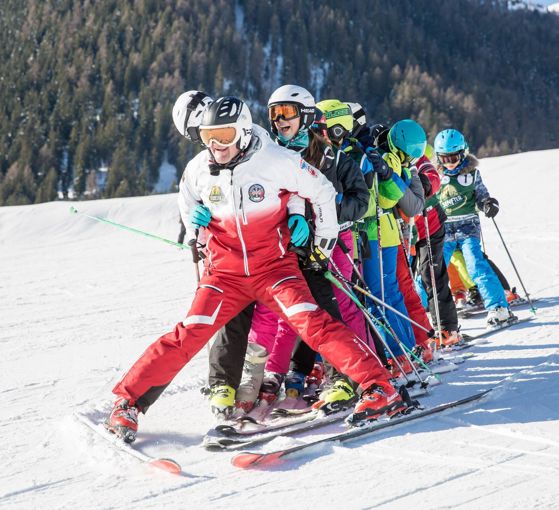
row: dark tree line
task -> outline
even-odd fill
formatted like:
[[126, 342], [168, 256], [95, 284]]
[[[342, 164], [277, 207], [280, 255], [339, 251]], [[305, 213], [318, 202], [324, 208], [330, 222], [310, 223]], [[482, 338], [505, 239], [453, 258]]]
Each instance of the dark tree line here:
[[[439, 129], [453, 126], [465, 132], [473, 149], [481, 156], [559, 147], [559, 16], [523, 11], [508, 11], [500, 0], [344, 0], [236, 0], [3, 0], [0, 8], [0, 206], [52, 201], [72, 187], [78, 197], [119, 197], [150, 193], [158, 179], [158, 170], [165, 157], [181, 171], [195, 149], [180, 138], [172, 125], [171, 110], [176, 97], [184, 90], [199, 88], [215, 96], [231, 93], [247, 99], [258, 122], [265, 123], [265, 105], [272, 90], [283, 83], [296, 83], [308, 87], [318, 99], [334, 97], [363, 104], [371, 121], [391, 122], [409, 116], [421, 122], [432, 138]], [[102, 194], [97, 185], [96, 169], [108, 168]]]

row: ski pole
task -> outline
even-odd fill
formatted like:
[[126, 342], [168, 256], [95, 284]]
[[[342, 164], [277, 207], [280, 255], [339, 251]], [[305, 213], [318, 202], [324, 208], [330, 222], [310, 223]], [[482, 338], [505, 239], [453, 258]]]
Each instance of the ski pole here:
[[406, 245], [406, 241], [403, 234], [402, 223], [405, 221], [400, 218], [399, 217], [396, 221], [400, 238], [400, 240], [404, 253], [412, 282], [414, 281], [413, 271], [412, 270], [410, 260], [411, 262], [411, 257], [409, 251], [409, 245]]
[[[380, 308], [376, 305], [384, 323], [382, 327], [387, 331], [402, 350], [404, 356], [412, 368], [418, 378], [422, 384], [424, 383], [410, 358], [403, 347], [404, 345], [401, 339], [397, 335], [387, 318], [384, 310]], [[353, 301], [358, 300], [351, 290], [346, 291], [342, 283], [342, 282], [346, 285], [347, 278], [345, 278], [338, 267], [331, 258], [330, 263], [337, 274], [338, 278], [342, 280], [336, 286], [352, 299]], [[393, 354], [386, 342], [384, 342], [392, 356], [393, 361], [398, 367], [405, 378], [409, 381], [398, 359]], [[359, 307], [362, 311], [366, 308], [361, 303]]]
[[[190, 247], [193, 261], [195, 267], [195, 271], [197, 286], [199, 285], [201, 277], [200, 276], [199, 263], [204, 257], [198, 250], [198, 241], [199, 229], [195, 229], [195, 237], [188, 241], [188, 246]], [[210, 343], [209, 340], [206, 344], [208, 359], [210, 356], [211, 349], [210, 347]]]
[[494, 218], [492, 218], [493, 223], [496, 229], [504, 247], [506, 252], [513, 267], [515, 271], [517, 277], [523, 289], [527, 299], [529, 301], [531, 310], [535, 315], [536, 310], [530, 297], [519, 274], [519, 273], [510, 253], [506, 244], [499, 228], [498, 227]]
[[377, 252], [379, 271], [380, 284], [381, 298], [384, 303], [384, 284], [383, 261], [382, 256], [381, 233], [381, 228], [380, 221], [382, 214], [382, 212], [379, 201], [379, 193], [378, 174], [376, 171], [374, 174], [374, 187], [376, 207], [377, 235]]
[[420, 324], [416, 322], [385, 302], [373, 295], [367, 285], [357, 267], [354, 264], [354, 270], [361, 281], [364, 285], [364, 288], [355, 283], [347, 279], [340, 274], [339, 276], [342, 281], [351, 287], [365, 296], [369, 298], [377, 304], [391, 311], [400, 317], [406, 320], [412, 324], [416, 326], [425, 332], [430, 333], [430, 330], [429, 330]]
[[482, 246], [482, 250], [485, 255], [486, 253], [486, 249], [483, 233], [483, 231], [480, 223], [480, 235]]
[[343, 242], [338, 240], [338, 245], [346, 256], [351, 264], [354, 272], [363, 285], [363, 287], [347, 279], [338, 271], [340, 278], [342, 278], [345, 283], [361, 293], [362, 294], [374, 301], [378, 307], [379, 303], [382, 307], [388, 309], [407, 321], [428, 333], [431, 332], [430, 331], [389, 305], [384, 301], [373, 295], [365, 280], [363, 275], [354, 262], [348, 249]]
[[[347, 295], [363, 313], [367, 321], [379, 337], [396, 365], [407, 382], [406, 386], [412, 387], [415, 381], [411, 381], [403, 369], [402, 365], [394, 354], [387, 342], [380, 333], [378, 329], [377, 324], [383, 328], [389, 334], [390, 334], [402, 349], [403, 353], [416, 375], [423, 388], [428, 386], [429, 382], [422, 379], [412, 361], [407, 353], [404, 344], [400, 341], [391, 327], [381, 323], [373, 316], [370, 313], [359, 300], [354, 293], [344, 287], [341, 280], [330, 271], [325, 272], [325, 278]], [[379, 312], [382, 309], [378, 308]]]
[[434, 271], [434, 264], [432, 251], [430, 234], [427, 215], [427, 209], [424, 209], [422, 214], [423, 214], [426, 242], [428, 253], [428, 258], [430, 271], [430, 275], [433, 295], [433, 299], [435, 311], [438, 333], [440, 346], [442, 347], [443, 343], [442, 338], [442, 331], [441, 326], [439, 305], [438, 298], [438, 294], [436, 284], [437, 284]]
[[108, 219], [93, 215], [91, 215], [78, 211], [75, 207], [71, 206], [70, 209], [70, 213], [77, 214], [81, 215], [94, 220], [114, 226], [121, 229], [163, 242], [170, 245], [175, 246], [182, 249], [190, 249], [189, 245], [182, 244], [141, 230], [118, 223]]

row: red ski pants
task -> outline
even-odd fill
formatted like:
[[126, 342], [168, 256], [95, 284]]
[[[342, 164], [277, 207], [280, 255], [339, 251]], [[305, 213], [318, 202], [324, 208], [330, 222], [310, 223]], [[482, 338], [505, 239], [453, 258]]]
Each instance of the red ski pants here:
[[[425, 328], [430, 330], [432, 327], [418, 295], [415, 289], [413, 281], [411, 277], [403, 246], [398, 246], [397, 265], [397, 273], [398, 285], [403, 296], [406, 309], [410, 318]], [[427, 346], [429, 337], [425, 331], [413, 324], [412, 325], [413, 331], [415, 338], [416, 344], [422, 346]]]
[[116, 395], [135, 402], [151, 389], [168, 385], [175, 376], [221, 327], [253, 301], [261, 302], [281, 317], [285, 319], [309, 346], [318, 352], [338, 370], [366, 389], [376, 381], [386, 381], [389, 375], [371, 348], [348, 328], [331, 317], [317, 306], [295, 261], [285, 261], [281, 266], [266, 273], [249, 277], [225, 274], [204, 275], [200, 282], [187, 317], [170, 332], [162, 336], [151, 345], [147, 349], [113, 390]]

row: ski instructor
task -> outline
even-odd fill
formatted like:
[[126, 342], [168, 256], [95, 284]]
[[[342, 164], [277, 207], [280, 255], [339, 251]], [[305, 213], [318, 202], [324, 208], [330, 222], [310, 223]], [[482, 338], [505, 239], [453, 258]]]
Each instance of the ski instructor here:
[[300, 155], [272, 143], [253, 131], [251, 114], [246, 104], [235, 97], [221, 97], [205, 110], [199, 129], [201, 139], [207, 149], [189, 161], [180, 184], [179, 207], [189, 238], [195, 238], [195, 224], [207, 227], [206, 267], [186, 318], [150, 345], [113, 390], [117, 398], [106, 424], [107, 428], [128, 443], [135, 440], [138, 424], [138, 412], [145, 412], [177, 374], [221, 327], [253, 301], [259, 301], [287, 321], [301, 338], [339, 370], [361, 385], [362, 395], [355, 409], [355, 416], [373, 420], [383, 414], [394, 414], [405, 406], [399, 394], [388, 381], [389, 375], [372, 350], [347, 327], [333, 319], [316, 304], [299, 269], [296, 256], [288, 250], [289, 240], [287, 202], [291, 193], [296, 193], [312, 204], [316, 228], [311, 259], [324, 268], [337, 239], [338, 229], [334, 188], [322, 173], [301, 159]]

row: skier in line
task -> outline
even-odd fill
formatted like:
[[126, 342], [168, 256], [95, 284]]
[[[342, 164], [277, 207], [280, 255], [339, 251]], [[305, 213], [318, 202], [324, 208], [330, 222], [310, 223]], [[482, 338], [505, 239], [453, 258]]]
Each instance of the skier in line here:
[[448, 218], [445, 225], [446, 231], [444, 246], [444, 260], [448, 264], [456, 248], [461, 249], [469, 273], [476, 284], [483, 299], [484, 305], [488, 311], [487, 326], [494, 327], [517, 320], [510, 310], [502, 285], [483, 254], [480, 242], [481, 227], [476, 206], [489, 218], [493, 218], [499, 211], [499, 202], [491, 196], [483, 183], [478, 167], [478, 160], [468, 152], [468, 145], [462, 133], [454, 129], [446, 129], [437, 134], [434, 144], [438, 163], [438, 170], [442, 174], [441, 185], [438, 196]]
[[[438, 172], [433, 170], [431, 162], [435, 155], [432, 146], [427, 144], [423, 158], [416, 163], [421, 169], [419, 175], [422, 181], [426, 198], [425, 209], [433, 262], [433, 268], [439, 314], [441, 323], [441, 334], [436, 334], [432, 339], [439, 347], [452, 346], [462, 341], [462, 337], [459, 332], [459, 325], [456, 307], [450, 290], [448, 273], [443, 254], [446, 215], [439, 202], [437, 193], [441, 184], [441, 178]], [[435, 293], [433, 288], [427, 240], [427, 233], [424, 216], [421, 214], [414, 217], [414, 223], [417, 234], [417, 239], [415, 243], [415, 256], [413, 264], [419, 274], [419, 286], [416, 285], [416, 290], [421, 289], [425, 290], [426, 297], [432, 323], [436, 325]], [[438, 345], [442, 336], [442, 346]]]
[[195, 237], [190, 218], [205, 219], [209, 233], [207, 244], [207, 271], [201, 279], [187, 317], [175, 329], [156, 340], [142, 355], [112, 391], [117, 397], [106, 427], [127, 442], [136, 438], [139, 412], [145, 412], [177, 374], [221, 326], [253, 301], [260, 301], [288, 321], [313, 348], [361, 386], [362, 394], [353, 414], [363, 419], [374, 419], [383, 414], [393, 414], [406, 406], [388, 379], [386, 372], [373, 351], [351, 331], [318, 308], [302, 278], [295, 256], [286, 250], [289, 239], [286, 205], [289, 193], [295, 192], [311, 202], [315, 215], [316, 230], [310, 259], [317, 264], [326, 265], [336, 240], [338, 229], [335, 206], [335, 190], [323, 175], [291, 151], [262, 141], [252, 130], [252, 119], [247, 105], [233, 96], [216, 99], [204, 112], [199, 131], [204, 145], [208, 148], [190, 161], [180, 183], [179, 204], [183, 220], [189, 223], [189, 237]]
[[[268, 115], [272, 132], [280, 145], [300, 153], [306, 161], [321, 171], [336, 188], [336, 204], [339, 226], [338, 242], [343, 243], [353, 253], [353, 239], [351, 229], [353, 222], [361, 218], [367, 209], [368, 190], [359, 167], [344, 154], [332, 148], [327, 138], [318, 134], [321, 113], [317, 113], [314, 97], [303, 87], [292, 85], [283, 85], [272, 94], [268, 102]], [[276, 334], [265, 330], [266, 317], [272, 313], [262, 305], [257, 305], [249, 342], [258, 344], [266, 343], [271, 353], [266, 370], [275, 368], [288, 369], [296, 336], [285, 322], [279, 319]], [[347, 407], [357, 399], [353, 389], [345, 377], [328, 366], [330, 386], [321, 393], [318, 406], [328, 406], [329, 411]], [[334, 288], [333, 299], [337, 302], [344, 323], [361, 339], [367, 339], [364, 319], [361, 313], [345, 294]], [[325, 288], [323, 273], [317, 272], [303, 264], [302, 269], [314, 297]], [[352, 269], [341, 249], [336, 244], [330, 257], [345, 275], [351, 276]], [[291, 371], [285, 388], [291, 396], [299, 396], [303, 390], [303, 378]], [[271, 377], [280, 383], [272, 386], [272, 390], [276, 395], [282, 380], [282, 375], [270, 371], [265, 375], [263, 388], [266, 393], [266, 382]], [[307, 207], [306, 221], [313, 222], [312, 211]], [[342, 394], [344, 398], [340, 399], [340, 385], [343, 385]]]
[[[409, 238], [409, 218], [421, 213], [425, 204], [425, 191], [430, 192], [430, 188], [426, 189], [426, 182], [430, 187], [432, 179], [440, 179], [434, 167], [424, 155], [411, 165], [402, 167], [402, 177], [408, 185], [406, 192], [398, 202], [394, 210], [394, 216], [402, 227], [403, 243]], [[432, 328], [421, 301], [415, 289], [409, 267], [410, 261], [406, 260], [404, 249], [401, 243], [398, 247], [397, 264], [397, 277], [399, 288], [403, 296], [405, 306], [410, 318], [428, 330]], [[389, 151], [387, 136], [390, 128], [383, 124], [375, 124], [368, 129], [365, 135], [359, 136], [361, 143], [368, 143], [366, 147], [379, 148], [385, 152]], [[433, 360], [433, 354], [429, 344], [432, 337], [423, 330], [412, 324], [412, 328], [416, 344], [415, 354], [422, 357], [425, 364]], [[407, 370], [411, 370], [405, 358], [401, 358], [401, 362]], [[406, 247], [409, 252], [410, 247], [408, 242]]]
[[[247, 353], [247, 339], [251, 326], [255, 303], [251, 303], [241, 312], [234, 317], [216, 333], [210, 352], [209, 361], [209, 399], [212, 412], [222, 419], [230, 416], [235, 407], [237, 397], [244, 398], [238, 391], [242, 373], [242, 359], [248, 359], [247, 363], [263, 364], [268, 355], [263, 348]], [[173, 121], [179, 133], [189, 141], [203, 146], [199, 132], [199, 127], [204, 110], [214, 101], [211, 97], [200, 91], [193, 90], [181, 94], [176, 101], [173, 110]], [[305, 242], [309, 235], [309, 229], [306, 222], [298, 220], [305, 213], [305, 201], [296, 194], [291, 194], [287, 204], [289, 215], [288, 223], [291, 231], [291, 243], [298, 246]], [[267, 131], [253, 123], [253, 131], [260, 135], [263, 141], [268, 139]], [[330, 303], [319, 299], [325, 294], [321, 291], [316, 298], [321, 308], [329, 310]], [[180, 218], [181, 229], [178, 242], [183, 242], [186, 235], [186, 227]], [[336, 318], [341, 317], [334, 301], [336, 308], [330, 312]], [[204, 231], [202, 223], [195, 225], [203, 233], [198, 237], [201, 241]], [[233, 348], [237, 355], [230, 355]], [[293, 217], [298, 221], [292, 222]], [[258, 382], [257, 393], [260, 387]]]
[[[306, 161], [316, 167], [331, 181], [338, 192], [336, 199], [338, 215], [338, 221], [342, 223], [339, 239], [351, 248], [353, 244], [350, 228], [353, 221], [361, 217], [367, 207], [368, 191], [359, 167], [343, 154], [335, 152], [325, 138], [317, 134], [315, 99], [305, 88], [294, 85], [283, 85], [270, 96], [268, 107], [270, 126], [279, 144], [301, 154]], [[271, 401], [277, 397], [289, 365], [289, 361], [297, 335], [287, 323], [259, 302], [254, 312], [241, 384], [236, 394], [237, 406], [250, 410], [256, 399]], [[300, 266], [313, 296], [322, 307], [338, 320], [342, 319], [361, 339], [366, 337], [365, 326], [362, 316], [353, 303], [340, 299], [323, 275], [323, 271], [308, 265], [305, 260], [300, 260]], [[300, 347], [310, 351], [307, 368], [304, 373], [291, 371], [286, 381], [286, 392], [291, 396], [302, 394], [305, 376], [313, 370], [315, 353], [304, 343]], [[347, 388], [343, 393], [346, 407], [352, 404], [357, 398], [352, 388], [342, 375], [330, 369], [329, 374], [333, 385], [344, 384]], [[226, 343], [214, 343], [213, 348], [229, 351], [229, 366], [232, 359], [238, 359], [240, 340], [227, 339]], [[331, 404], [332, 411], [341, 405], [336, 402], [336, 392], [325, 390], [321, 396], [321, 405]], [[336, 246], [331, 256], [338, 266], [347, 267], [346, 258]], [[306, 221], [312, 222], [312, 211], [308, 206], [306, 216], [289, 216], [289, 225], [295, 219], [306, 225]], [[298, 247], [305, 244], [308, 230], [302, 242], [297, 242]], [[214, 366], [212, 376], [220, 369]]]
[[[409, 156], [400, 157], [401, 151], [391, 146], [384, 149], [377, 146], [371, 146], [366, 149], [375, 165], [391, 168], [391, 178], [386, 180], [378, 179], [378, 198], [375, 186], [371, 186], [371, 198], [368, 212], [365, 217], [365, 223], [369, 245], [369, 257], [364, 260], [364, 277], [372, 293], [379, 298], [384, 298], [387, 304], [396, 309], [405, 316], [409, 316], [397, 278], [397, 258], [400, 239], [393, 208], [402, 198], [407, 197], [412, 201], [413, 193], [406, 181], [404, 168], [409, 164]], [[410, 351], [416, 347], [414, 334], [410, 323], [387, 308], [385, 314], [398, 338]], [[411, 368], [402, 349], [392, 336], [387, 334], [386, 339], [392, 351], [405, 372], [411, 372]], [[380, 309], [376, 304], [369, 302], [370, 309], [377, 318], [381, 318]], [[391, 361], [394, 375], [400, 375], [400, 370], [397, 363]], [[420, 143], [414, 150], [423, 152], [424, 146]], [[383, 275], [379, 273], [380, 265], [379, 260], [382, 256]]]

